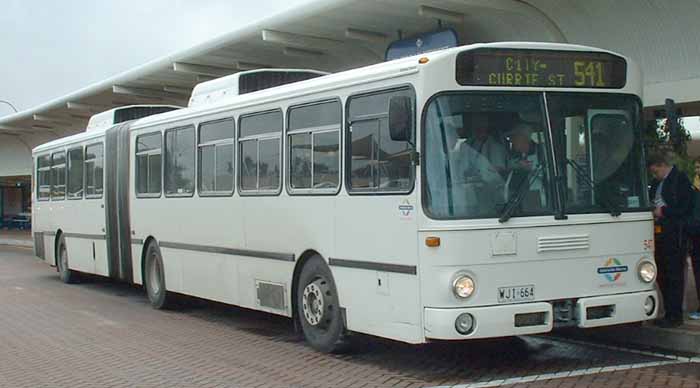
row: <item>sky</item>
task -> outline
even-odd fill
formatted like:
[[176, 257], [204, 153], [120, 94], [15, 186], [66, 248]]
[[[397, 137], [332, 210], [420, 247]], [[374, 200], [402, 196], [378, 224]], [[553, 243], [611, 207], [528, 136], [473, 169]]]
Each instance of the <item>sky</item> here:
[[[49, 101], [147, 62], [188, 48], [261, 19], [298, 6], [311, 0], [98, 0], [0, 0], [0, 100], [8, 101], [21, 111]], [[0, 103], [0, 117], [14, 112], [7, 104]]]

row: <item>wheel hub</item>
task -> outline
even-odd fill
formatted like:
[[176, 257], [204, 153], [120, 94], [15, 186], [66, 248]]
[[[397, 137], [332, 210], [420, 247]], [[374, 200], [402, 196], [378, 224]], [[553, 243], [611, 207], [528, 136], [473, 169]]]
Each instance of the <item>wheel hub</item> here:
[[317, 279], [317, 280], [307, 285], [304, 289], [302, 300], [302, 308], [304, 316], [308, 324], [312, 326], [325, 327], [327, 316], [326, 310], [329, 306], [326, 296], [329, 292], [328, 283], [323, 279]]

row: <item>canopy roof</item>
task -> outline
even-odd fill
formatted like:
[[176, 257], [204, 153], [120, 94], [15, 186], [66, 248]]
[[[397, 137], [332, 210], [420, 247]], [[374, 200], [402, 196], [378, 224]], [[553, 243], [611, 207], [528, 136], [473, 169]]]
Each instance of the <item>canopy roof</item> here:
[[681, 102], [700, 101], [700, 33], [700, 29], [693, 28], [700, 15], [700, 3], [693, 0], [616, 1], [596, 0], [585, 2], [566, 0], [554, 2], [547, 0], [317, 0], [292, 10], [238, 29], [200, 45], [153, 61], [33, 108], [0, 118], [0, 132], [19, 135], [41, 133], [62, 136], [84, 130], [90, 115], [118, 106], [141, 104], [187, 105], [193, 87], [200, 82], [245, 70], [260, 68], [306, 68], [334, 72], [381, 62], [389, 42], [446, 26], [456, 29], [462, 44], [499, 41], [532, 41], [574, 43], [600, 47], [621, 53], [637, 61], [645, 72], [645, 102], [646, 106], [661, 105], [667, 95]]

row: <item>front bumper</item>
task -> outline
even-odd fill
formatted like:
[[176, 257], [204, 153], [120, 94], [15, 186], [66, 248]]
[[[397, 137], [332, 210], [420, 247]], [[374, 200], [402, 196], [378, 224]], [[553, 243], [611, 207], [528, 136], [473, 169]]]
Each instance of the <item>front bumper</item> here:
[[[471, 308], [425, 308], [425, 338], [430, 339], [453, 340], [512, 336], [545, 333], [556, 327], [553, 304], [548, 302], [525, 303]], [[638, 322], [656, 318], [658, 310], [659, 300], [656, 290], [640, 292], [582, 298], [575, 302], [573, 315], [574, 325], [583, 328], [588, 328]], [[465, 335], [458, 333], [455, 327], [455, 321], [461, 313], [469, 313], [474, 317], [475, 323], [473, 331]], [[648, 315], [644, 309], [645, 299], [650, 296], [654, 298], [655, 304], [652, 314]]]

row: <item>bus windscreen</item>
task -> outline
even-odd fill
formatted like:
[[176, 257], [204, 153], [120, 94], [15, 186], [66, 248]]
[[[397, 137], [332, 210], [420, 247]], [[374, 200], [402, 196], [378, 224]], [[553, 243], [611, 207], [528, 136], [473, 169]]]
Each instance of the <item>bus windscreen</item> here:
[[594, 52], [539, 50], [485, 48], [460, 53], [457, 58], [456, 69], [456, 79], [459, 84], [465, 86], [500, 86], [533, 87], [588, 88], [623, 88], [626, 83], [626, 73], [627, 67], [625, 59], [608, 53]]

